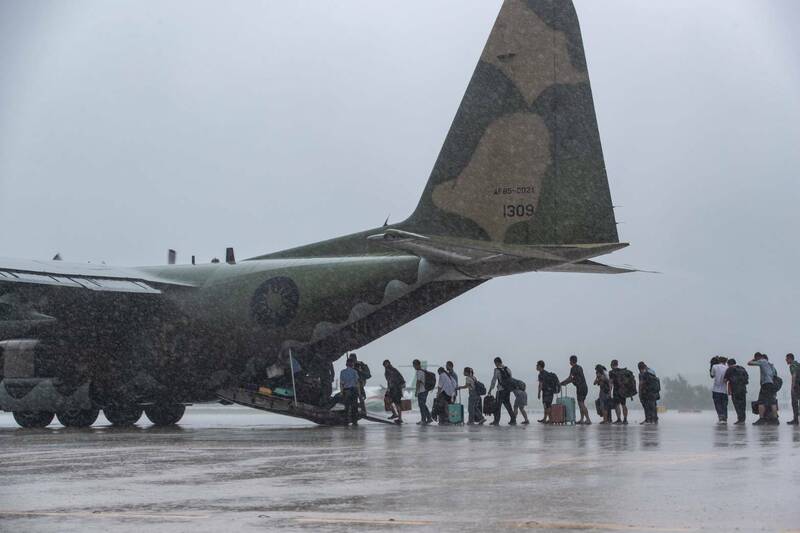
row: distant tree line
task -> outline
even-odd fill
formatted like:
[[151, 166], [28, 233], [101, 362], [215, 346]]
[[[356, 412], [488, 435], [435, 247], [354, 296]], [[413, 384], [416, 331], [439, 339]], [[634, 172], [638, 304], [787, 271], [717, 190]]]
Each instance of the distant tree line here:
[[709, 408], [711, 397], [711, 389], [702, 385], [691, 385], [684, 376], [678, 374], [675, 378], [668, 377], [662, 378], [662, 403], [668, 408], [674, 410], [690, 410], [705, 409]]

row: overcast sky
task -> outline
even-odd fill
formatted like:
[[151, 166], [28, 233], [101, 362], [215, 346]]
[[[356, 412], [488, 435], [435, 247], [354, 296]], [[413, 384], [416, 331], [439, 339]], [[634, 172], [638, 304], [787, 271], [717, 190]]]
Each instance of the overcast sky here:
[[[68, 260], [130, 265], [165, 263], [167, 248], [176, 248], [184, 262], [194, 253], [204, 262], [233, 245], [240, 259], [335, 236], [406, 218], [415, 206], [499, 9], [500, 0], [310, 1], [51, 1], [3, 0], [0, 13], [0, 256], [47, 259], [58, 251]], [[437, 363], [449, 358], [487, 374], [491, 357], [500, 353], [519, 374], [531, 374], [540, 357], [563, 375], [568, 354], [577, 352], [585, 366], [617, 357], [628, 367], [644, 358], [663, 375], [682, 371], [700, 379], [711, 355], [719, 352], [743, 359], [757, 349], [776, 356], [800, 349], [798, 207], [800, 196], [800, 5], [794, 0], [577, 0], [607, 166], [622, 237], [631, 247], [604, 260], [663, 272], [612, 277], [566, 274], [528, 274], [493, 281], [360, 350], [372, 364], [388, 356], [402, 363], [417, 355]]]

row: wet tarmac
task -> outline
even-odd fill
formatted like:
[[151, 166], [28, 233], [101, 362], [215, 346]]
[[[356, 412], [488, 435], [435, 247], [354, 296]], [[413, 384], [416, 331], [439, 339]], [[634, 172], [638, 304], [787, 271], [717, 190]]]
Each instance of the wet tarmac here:
[[68, 430], [56, 425], [44, 430], [17, 430], [9, 413], [0, 413], [0, 531], [395, 531], [474, 531], [526, 529], [544, 531], [800, 531], [799, 489], [800, 431], [791, 427], [715, 426], [713, 413], [662, 415], [661, 426], [559, 427], [428, 427], [364, 424], [357, 428], [324, 428], [237, 407], [200, 406], [189, 409], [180, 428], [162, 429], [147, 426], [126, 430], [111, 429], [101, 420], [92, 430]]

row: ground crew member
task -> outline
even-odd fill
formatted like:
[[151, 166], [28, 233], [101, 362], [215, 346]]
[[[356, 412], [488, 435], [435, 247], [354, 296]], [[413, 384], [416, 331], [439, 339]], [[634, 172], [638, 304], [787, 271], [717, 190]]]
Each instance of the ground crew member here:
[[500, 422], [501, 405], [505, 407], [511, 419], [508, 425], [516, 425], [516, 420], [510, 400], [510, 395], [512, 388], [512, 375], [510, 369], [504, 365], [500, 356], [494, 359], [495, 368], [488, 393], [490, 396], [497, 385], [497, 400], [494, 415], [494, 419], [491, 425], [498, 426]]
[[349, 358], [346, 362], [346, 366], [340, 373], [340, 387], [345, 408], [346, 424], [351, 422], [354, 426], [358, 424], [358, 414], [357, 409], [359, 394], [359, 378], [358, 373], [354, 368], [354, 363], [353, 359]]
[[760, 370], [760, 388], [758, 402], [759, 419], [753, 425], [760, 425], [769, 424], [776, 425], [779, 423], [777, 417], [777, 401], [774, 381], [776, 374], [774, 366], [769, 362], [767, 357], [757, 351], [752, 360], [748, 362], [748, 366], [758, 366]]
[[411, 364], [415, 370], [416, 388], [416, 394], [418, 401], [418, 405], [422, 419], [416, 424], [421, 425], [429, 425], [432, 421], [432, 417], [427, 405], [428, 392], [425, 387], [426, 377], [426, 371], [421, 367], [421, 363], [418, 359], [414, 359]]
[[386, 398], [388, 398], [392, 413], [390, 419], [396, 419], [396, 424], [402, 424], [402, 410], [401, 406], [404, 386], [406, 382], [401, 373], [395, 368], [391, 364], [390, 360], [386, 360], [382, 363], [385, 369], [385, 378], [387, 383]]
[[747, 385], [749, 381], [749, 377], [745, 368], [737, 364], [736, 359], [728, 359], [727, 364], [728, 368], [724, 377], [733, 405], [737, 415], [737, 421], [734, 425], [740, 425], [745, 423], [746, 419]]
[[785, 359], [790, 371], [791, 403], [794, 418], [786, 423], [790, 425], [798, 425], [798, 419], [800, 404], [800, 363], [796, 362], [794, 354], [790, 353], [786, 355]]
[[576, 363], [579, 361], [576, 355], [571, 355], [569, 359], [570, 369], [569, 377], [560, 383], [564, 386], [571, 383], [576, 387], [577, 401], [580, 412], [580, 420], [575, 423], [589, 425], [592, 423], [589, 416], [589, 411], [585, 404], [585, 401], [588, 394], [588, 387], [582, 367]]
[[658, 424], [657, 402], [660, 397], [660, 384], [655, 372], [651, 369], [643, 362], [639, 362], [637, 366], [639, 370], [639, 391], [640, 401], [643, 407], [645, 414], [645, 420], [640, 424]]
[[727, 358], [719, 356], [711, 359], [710, 376], [713, 380], [712, 395], [713, 402], [718, 416], [718, 423], [723, 424], [727, 424], [728, 399], [727, 388], [724, 378], [728, 369]]
[[608, 377], [612, 388], [611, 397], [611, 405], [616, 415], [616, 420], [613, 424], [619, 424], [628, 425], [628, 408], [626, 402], [625, 392], [622, 385], [622, 374], [625, 369], [619, 369], [619, 365], [618, 360], [614, 359], [610, 364], [611, 369], [608, 373]]

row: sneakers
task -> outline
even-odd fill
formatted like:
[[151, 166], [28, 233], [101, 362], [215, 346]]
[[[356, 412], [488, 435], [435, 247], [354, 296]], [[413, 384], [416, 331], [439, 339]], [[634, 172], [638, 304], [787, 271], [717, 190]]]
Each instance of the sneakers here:
[[745, 423], [745, 420], [743, 419], [739, 420], [738, 419], [735, 423], [734, 421], [734, 425], [741, 425]]
[[618, 420], [612, 423], [615, 425], [622, 425], [622, 421], [620, 420]]
[[491, 422], [490, 425], [493, 426], [499, 426], [499, 421], [495, 421], [497, 422]]
[[512, 420], [511, 420], [508, 425], [510, 426], [514, 426], [517, 425], [516, 421]]
[[798, 419], [792, 419], [794, 420], [787, 421], [787, 425], [799, 425]]
[[761, 418], [760, 418], [755, 422], [754, 421], [753, 425], [764, 425], [768, 422], [765, 419]]
[[529, 425], [530, 423], [530, 421], [528, 420], [526, 420], [521, 423], [523, 425]]
[[624, 425], [628, 425], [628, 422], [626, 418], [625, 420], [623, 420], [622, 424]]

